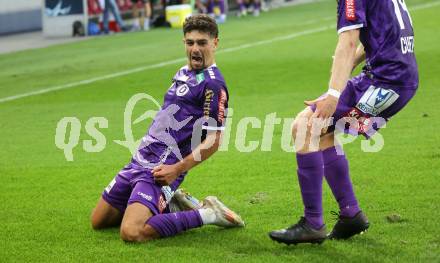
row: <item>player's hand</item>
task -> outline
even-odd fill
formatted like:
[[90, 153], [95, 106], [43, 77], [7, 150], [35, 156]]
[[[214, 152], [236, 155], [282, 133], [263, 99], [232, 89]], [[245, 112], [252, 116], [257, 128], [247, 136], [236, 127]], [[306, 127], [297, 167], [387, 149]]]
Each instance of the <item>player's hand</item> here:
[[152, 171], [155, 182], [163, 186], [170, 185], [173, 181], [177, 179], [177, 178], [181, 173], [178, 164], [168, 165], [161, 164], [161, 165], [154, 167]]
[[327, 130], [330, 119], [333, 115], [335, 113], [338, 102], [338, 98], [335, 97], [327, 94], [327, 95], [311, 101], [304, 101], [305, 104], [309, 106], [316, 105], [316, 108], [314, 113], [309, 120], [308, 124], [309, 128], [314, 122], [318, 121], [322, 121], [324, 126], [322, 130], [324, 134]]

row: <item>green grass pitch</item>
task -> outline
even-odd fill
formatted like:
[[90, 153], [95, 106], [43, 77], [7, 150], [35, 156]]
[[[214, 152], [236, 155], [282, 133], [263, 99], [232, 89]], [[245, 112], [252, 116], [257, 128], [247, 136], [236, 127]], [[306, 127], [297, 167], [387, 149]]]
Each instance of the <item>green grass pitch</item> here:
[[[247, 224], [245, 229], [222, 230], [215, 227], [206, 227], [145, 244], [127, 244], [120, 240], [118, 228], [97, 232], [90, 228], [89, 215], [103, 189], [130, 158], [129, 151], [112, 141], [124, 139], [123, 114], [126, 102], [134, 93], [145, 92], [161, 101], [174, 73], [184, 62], [179, 62], [78, 86], [72, 88], [0, 103], [0, 262], [104, 261], [180, 262], [440, 262], [440, 132], [440, 67], [439, 2], [407, 0], [415, 27], [415, 48], [420, 70], [420, 88], [414, 100], [381, 131], [385, 141], [384, 149], [377, 153], [365, 153], [360, 150], [362, 138], [345, 147], [350, 163], [352, 178], [361, 206], [371, 221], [371, 229], [365, 234], [344, 242], [328, 241], [321, 246], [301, 245], [289, 247], [272, 242], [267, 235], [268, 231], [286, 226], [296, 221], [302, 212], [294, 154], [283, 151], [280, 146], [282, 125], [275, 125], [272, 151], [239, 152], [234, 146], [237, 123], [242, 117], [256, 117], [263, 120], [267, 114], [275, 112], [280, 119], [292, 117], [303, 108], [302, 100], [315, 98], [326, 89], [332, 55], [337, 38], [334, 25], [336, 5], [335, 0], [283, 8], [264, 13], [258, 18], [248, 17], [241, 19], [231, 17], [227, 23], [220, 26], [220, 46], [216, 61], [227, 81], [231, 97], [230, 104], [234, 111], [229, 152], [219, 152], [188, 175], [182, 186], [197, 197], [215, 195], [241, 214]], [[181, 30], [158, 29], [147, 33], [134, 33], [95, 38], [72, 44], [0, 55], [0, 98], [22, 94], [172, 60], [184, 58]], [[54, 140], [56, 125], [62, 117], [76, 116], [82, 123], [81, 143], [73, 150], [74, 162], [67, 162], [62, 151], [56, 148]], [[94, 115], [108, 118], [108, 128], [99, 130], [108, 138], [106, 148], [98, 153], [87, 153], [82, 148], [82, 142], [91, 138], [84, 130], [85, 122]], [[326, 185], [324, 191], [325, 220], [330, 230], [334, 223], [329, 211], [338, 209], [329, 189]], [[261, 140], [263, 129], [248, 129], [247, 140]], [[134, 134], [140, 139], [148, 125], [148, 121], [134, 125]], [[388, 222], [386, 216], [399, 213], [402, 221], [393, 223]], [[284, 40], [279, 38], [296, 33], [300, 35]], [[143, 113], [139, 105], [135, 114]]]

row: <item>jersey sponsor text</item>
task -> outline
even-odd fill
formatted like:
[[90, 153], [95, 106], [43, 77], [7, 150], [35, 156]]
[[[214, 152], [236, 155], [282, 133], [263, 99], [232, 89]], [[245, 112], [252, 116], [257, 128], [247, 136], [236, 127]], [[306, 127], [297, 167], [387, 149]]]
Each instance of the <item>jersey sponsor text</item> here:
[[354, 21], [356, 18], [355, 10], [356, 10], [355, 4], [355, 0], [346, 0], [345, 3], [346, 7], [345, 5], [346, 10], [345, 15], [346, 13], [346, 19], [352, 21]]
[[404, 37], [401, 37], [401, 48], [402, 54], [413, 53], [414, 51], [414, 37], [412, 36], [408, 36]]

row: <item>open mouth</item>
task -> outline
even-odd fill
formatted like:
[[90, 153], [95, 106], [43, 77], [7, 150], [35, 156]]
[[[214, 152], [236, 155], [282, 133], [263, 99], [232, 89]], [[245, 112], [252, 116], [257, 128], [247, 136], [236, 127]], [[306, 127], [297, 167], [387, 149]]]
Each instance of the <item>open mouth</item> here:
[[191, 59], [193, 63], [197, 63], [199, 64], [203, 62], [203, 60], [202, 56], [198, 55], [191, 55]]

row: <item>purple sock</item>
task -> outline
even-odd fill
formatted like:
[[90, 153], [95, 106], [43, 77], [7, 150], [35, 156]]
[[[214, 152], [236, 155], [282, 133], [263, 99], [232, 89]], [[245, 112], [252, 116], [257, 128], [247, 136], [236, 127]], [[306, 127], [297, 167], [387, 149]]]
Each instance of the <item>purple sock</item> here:
[[149, 218], [146, 223], [152, 227], [158, 232], [161, 237], [166, 237], [173, 236], [181, 232], [185, 231], [189, 229], [196, 228], [202, 226], [202, 220], [198, 211], [196, 210], [187, 211], [165, 214], [159, 214]]
[[[348, 162], [345, 155], [337, 155], [336, 147], [332, 147], [323, 151], [324, 169], [325, 177], [339, 205], [341, 216], [351, 217], [355, 216], [360, 210], [353, 189], [349, 174], [349, 169]], [[341, 148], [338, 148], [339, 152], [343, 152]]]
[[323, 226], [324, 222], [323, 223], [322, 195], [323, 167], [323, 163], [322, 152], [321, 151], [304, 154], [296, 154], [298, 166], [297, 172], [304, 206], [304, 214], [307, 221], [314, 229], [319, 229]]

